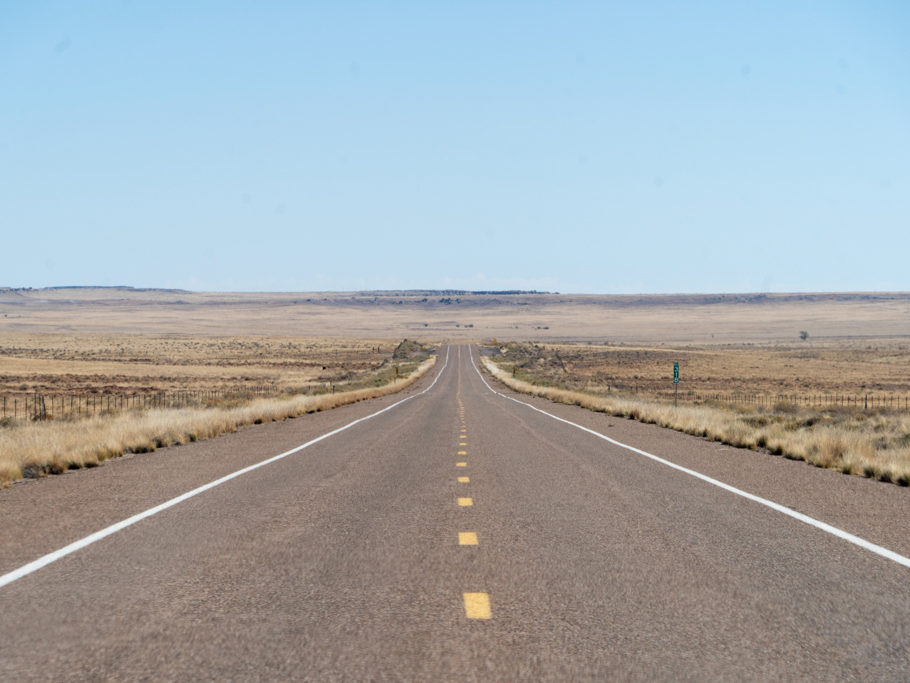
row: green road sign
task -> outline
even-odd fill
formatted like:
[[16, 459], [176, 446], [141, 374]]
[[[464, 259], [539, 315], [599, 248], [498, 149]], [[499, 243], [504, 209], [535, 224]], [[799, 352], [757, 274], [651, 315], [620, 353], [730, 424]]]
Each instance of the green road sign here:
[[674, 362], [674, 367], [673, 371], [674, 373], [673, 380], [674, 384], [678, 384], [679, 382], [679, 364], [678, 362]]

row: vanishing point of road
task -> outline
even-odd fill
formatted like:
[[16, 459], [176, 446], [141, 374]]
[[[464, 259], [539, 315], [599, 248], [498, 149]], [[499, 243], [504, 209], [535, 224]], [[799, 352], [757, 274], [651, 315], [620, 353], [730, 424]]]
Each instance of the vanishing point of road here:
[[15, 485], [0, 493], [0, 680], [407, 680], [816, 679], [907, 680], [910, 676], [910, 571], [909, 490], [579, 409], [513, 393], [480, 373], [477, 347], [443, 347], [434, 371], [403, 393], [149, 454], [124, 457], [98, 468]]

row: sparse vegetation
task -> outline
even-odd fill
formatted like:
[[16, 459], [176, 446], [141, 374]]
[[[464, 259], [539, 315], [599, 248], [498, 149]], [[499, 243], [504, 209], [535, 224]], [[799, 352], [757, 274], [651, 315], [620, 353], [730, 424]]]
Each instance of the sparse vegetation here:
[[492, 375], [515, 390], [556, 401], [658, 425], [743, 448], [764, 449], [773, 454], [805, 461], [816, 466], [836, 469], [846, 474], [857, 474], [907, 486], [910, 478], [910, 414], [880, 411], [861, 411], [839, 408], [823, 410], [796, 407], [791, 404], [781, 404], [769, 409], [722, 405], [674, 405], [666, 400], [618, 393], [605, 395], [528, 381], [527, 377], [512, 376], [511, 367], [504, 358], [502, 368], [489, 358], [483, 358], [483, 364]]
[[680, 361], [681, 381], [679, 388], [681, 400], [685, 392], [695, 391], [703, 395], [722, 393], [763, 394], [776, 400], [776, 396], [847, 395], [910, 396], [910, 348], [905, 339], [876, 339], [874, 346], [862, 339], [815, 342], [809, 347], [794, 340], [789, 344], [660, 345], [604, 344], [500, 343], [496, 347], [504, 362], [518, 367], [517, 376], [537, 384], [551, 384], [592, 393], [620, 392], [646, 394], [650, 397], [670, 396], [673, 391], [672, 378], [673, 362]]
[[299, 395], [255, 400], [235, 407], [192, 409], [167, 409], [125, 413], [75, 421], [21, 423], [0, 431], [0, 484], [4, 485], [16, 479], [60, 473], [68, 469], [96, 466], [106, 460], [127, 453], [145, 453], [166, 446], [191, 442], [238, 430], [242, 426], [286, 419], [396, 392], [410, 385], [435, 363], [435, 357], [424, 357], [422, 363], [403, 365], [402, 377], [381, 385], [318, 395]]
[[421, 346], [418, 341], [405, 339], [395, 348], [392, 355], [393, 359], [398, 360], [409, 359], [421, 352]]
[[[394, 345], [382, 341], [289, 337], [237, 336], [40, 334], [0, 333], [0, 418], [32, 419], [38, 415], [55, 420], [147, 407], [231, 407], [260, 396], [287, 394], [317, 394], [385, 384], [396, 375], [394, 365], [401, 365], [401, 358], [393, 358]], [[407, 361], [419, 363], [427, 354], [419, 351], [407, 355]]]

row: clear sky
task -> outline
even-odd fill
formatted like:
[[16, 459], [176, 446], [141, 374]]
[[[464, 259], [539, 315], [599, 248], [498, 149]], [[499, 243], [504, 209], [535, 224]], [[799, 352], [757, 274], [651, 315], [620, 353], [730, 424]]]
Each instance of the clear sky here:
[[0, 286], [123, 285], [218, 290], [337, 290], [410, 288], [521, 289], [602, 293], [872, 290], [910, 290], [910, 2], [754, 2], [314, 1], [302, 2], [0, 2]]

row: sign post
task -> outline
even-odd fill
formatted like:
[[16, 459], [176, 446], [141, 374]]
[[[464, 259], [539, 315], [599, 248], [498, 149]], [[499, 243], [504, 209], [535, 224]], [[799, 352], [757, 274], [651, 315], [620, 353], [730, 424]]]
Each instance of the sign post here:
[[679, 373], [679, 363], [674, 361], [673, 376], [673, 381], [675, 390], [674, 399], [674, 406], [676, 407], [678, 404], [678, 395]]

